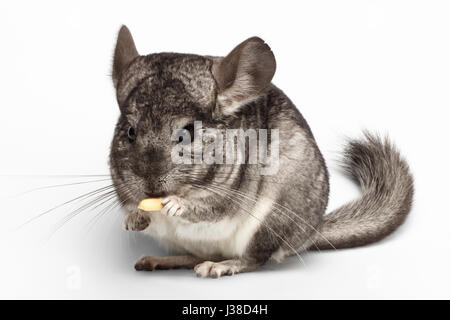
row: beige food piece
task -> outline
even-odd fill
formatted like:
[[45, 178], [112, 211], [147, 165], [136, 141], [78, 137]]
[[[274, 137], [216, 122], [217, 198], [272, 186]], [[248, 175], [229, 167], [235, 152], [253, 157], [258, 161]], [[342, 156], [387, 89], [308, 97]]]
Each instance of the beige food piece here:
[[144, 211], [160, 211], [163, 207], [163, 205], [161, 203], [161, 198], [148, 198], [143, 200], [139, 203], [138, 208]]

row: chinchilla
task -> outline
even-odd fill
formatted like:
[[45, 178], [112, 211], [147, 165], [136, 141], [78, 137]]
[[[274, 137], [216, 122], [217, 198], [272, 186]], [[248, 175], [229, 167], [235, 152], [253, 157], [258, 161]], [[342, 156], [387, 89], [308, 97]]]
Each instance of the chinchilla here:
[[[407, 164], [391, 142], [366, 132], [361, 139], [349, 141], [343, 153], [343, 163], [350, 176], [360, 184], [363, 193], [360, 198], [325, 215], [329, 192], [329, 178], [326, 165], [308, 124], [289, 98], [271, 82], [276, 68], [275, 58], [269, 46], [260, 38], [254, 37], [242, 42], [225, 57], [218, 57], [171, 53], [160, 53], [143, 56], [138, 54], [132, 36], [125, 25], [119, 31], [114, 54], [112, 76], [120, 112], [111, 147], [110, 170], [117, 195], [126, 212], [125, 229], [146, 233], [164, 244], [179, 255], [162, 257], [142, 256], [134, 266], [138, 270], [190, 268], [199, 276], [217, 277], [254, 270], [270, 259], [281, 261], [285, 256], [298, 255], [307, 250], [348, 248], [370, 244], [387, 236], [401, 225], [411, 208], [413, 193], [413, 179]], [[229, 130], [243, 132], [267, 130], [267, 153], [277, 153], [272, 162], [207, 162], [189, 155], [190, 162], [174, 161], [174, 151], [179, 144], [197, 149], [195, 139], [174, 138], [174, 131], [193, 136], [205, 132], [207, 127], [223, 134]], [[145, 212], [137, 208], [142, 199], [162, 197], [163, 210], [154, 212]], [[245, 160], [249, 160], [250, 143], [244, 143]], [[273, 172], [262, 171], [272, 166]]]

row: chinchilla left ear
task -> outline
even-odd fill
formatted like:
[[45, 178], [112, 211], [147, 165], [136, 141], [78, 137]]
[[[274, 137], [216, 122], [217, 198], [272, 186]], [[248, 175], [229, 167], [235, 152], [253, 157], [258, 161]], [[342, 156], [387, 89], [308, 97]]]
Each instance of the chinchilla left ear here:
[[272, 51], [268, 45], [260, 38], [256, 37], [252, 37], [241, 43], [235, 48], [224, 58], [219, 58], [215, 60], [212, 68], [212, 72], [218, 86], [218, 95], [217, 97], [219, 112], [225, 115], [229, 115], [235, 113], [242, 106], [258, 98], [270, 84], [276, 69], [276, 62]]
[[132, 61], [139, 56], [138, 52], [131, 34], [128, 28], [124, 24], [120, 30], [118, 34], [116, 45], [114, 53], [112, 72], [112, 76], [115, 89], [116, 88], [121, 75]]

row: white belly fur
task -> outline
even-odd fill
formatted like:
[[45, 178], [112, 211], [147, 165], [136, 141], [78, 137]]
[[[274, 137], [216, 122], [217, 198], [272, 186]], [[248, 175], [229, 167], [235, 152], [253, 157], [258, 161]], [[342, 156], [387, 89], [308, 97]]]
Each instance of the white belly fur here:
[[221, 256], [225, 258], [231, 258], [240, 257], [244, 254], [249, 243], [257, 230], [266, 216], [271, 210], [273, 202], [268, 199], [261, 199], [256, 204], [252, 210], [251, 215], [245, 211], [239, 212], [232, 218], [225, 218], [217, 222], [204, 222], [192, 223], [180, 217], [172, 217], [163, 215], [159, 213], [152, 213], [150, 225], [144, 232], [161, 242], [176, 250], [188, 252], [199, 257], [210, 258], [216, 256]]

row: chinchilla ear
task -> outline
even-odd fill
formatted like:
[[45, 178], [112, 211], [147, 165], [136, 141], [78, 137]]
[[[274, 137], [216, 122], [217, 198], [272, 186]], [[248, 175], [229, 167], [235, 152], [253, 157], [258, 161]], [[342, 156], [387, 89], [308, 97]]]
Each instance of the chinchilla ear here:
[[122, 73], [127, 67], [135, 58], [139, 56], [131, 34], [128, 28], [124, 24], [120, 30], [118, 34], [114, 55], [113, 61], [112, 74], [113, 82], [116, 89], [117, 87], [118, 81]]
[[276, 66], [275, 58], [269, 46], [261, 39], [257, 37], [252, 37], [241, 43], [235, 48], [224, 58], [219, 58], [215, 60], [212, 68], [212, 72], [218, 86], [218, 95], [217, 100], [220, 113], [227, 115], [234, 113], [242, 106], [258, 98], [270, 84], [275, 72]]

